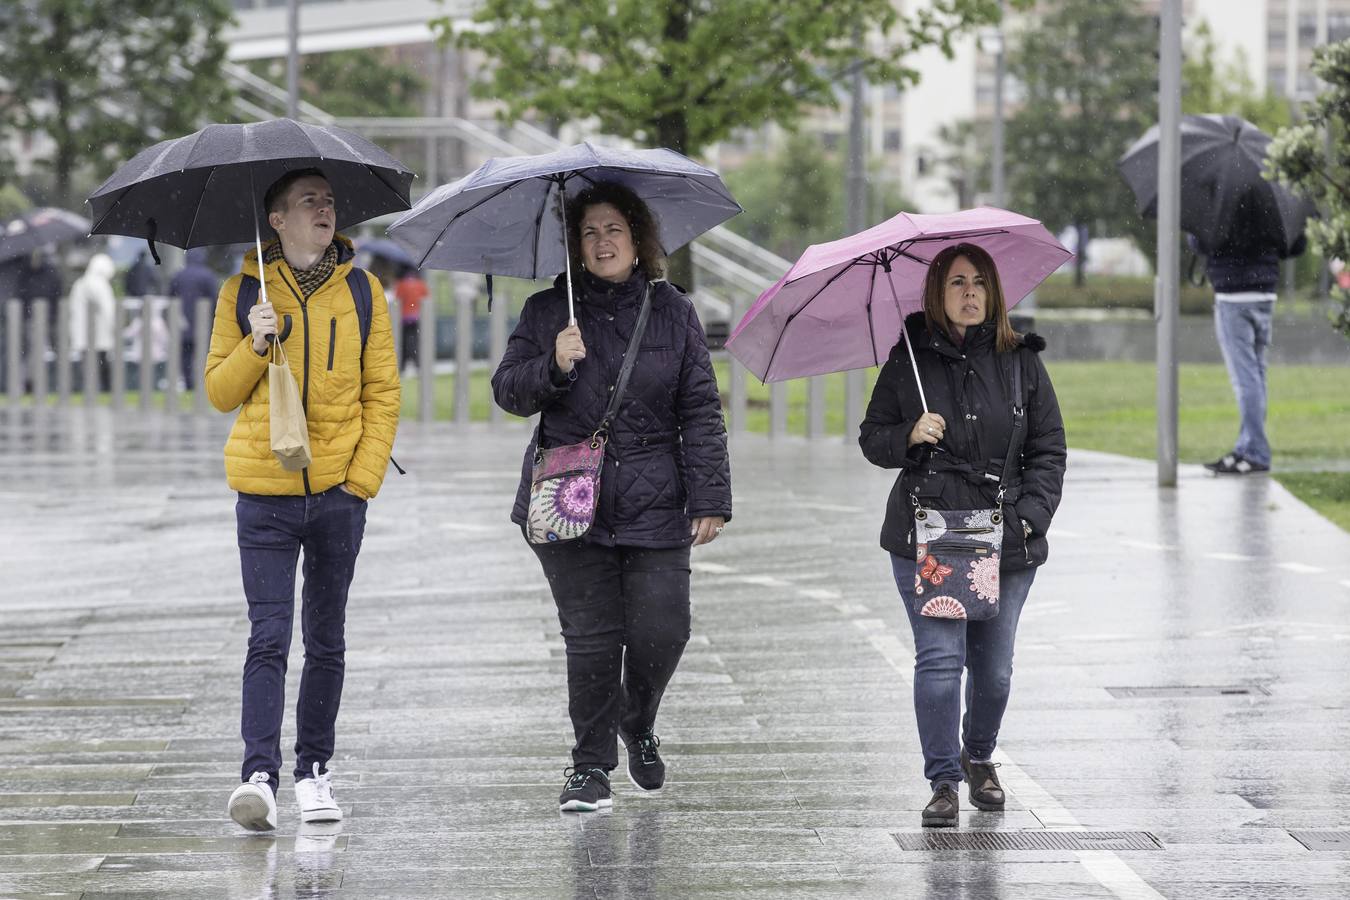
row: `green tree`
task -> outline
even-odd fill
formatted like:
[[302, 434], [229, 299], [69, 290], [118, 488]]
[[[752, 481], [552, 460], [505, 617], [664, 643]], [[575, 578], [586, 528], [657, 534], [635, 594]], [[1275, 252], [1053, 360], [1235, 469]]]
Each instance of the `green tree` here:
[[[1350, 165], [1341, 149], [1350, 133], [1350, 41], [1343, 41], [1315, 49], [1312, 71], [1325, 86], [1313, 102], [1305, 106], [1306, 121], [1278, 131], [1268, 151], [1266, 175], [1289, 186], [1296, 193], [1318, 204], [1321, 216], [1308, 221], [1306, 233], [1311, 248], [1325, 258], [1350, 261]], [[1334, 317], [1335, 327], [1350, 340], [1350, 292], [1338, 289], [1339, 308]]]
[[[753, 156], [735, 169], [725, 173], [726, 182], [746, 211], [726, 223], [730, 229], [786, 258], [795, 259], [808, 245], [840, 238], [845, 228], [845, 167], [837, 155], [827, 154], [816, 136], [796, 132], [777, 153]], [[869, 181], [868, 223], [880, 221], [909, 206], [899, 192], [874, 174]]]
[[[422, 115], [421, 97], [428, 84], [415, 68], [400, 61], [388, 47], [364, 50], [340, 51], [302, 56], [300, 60], [300, 91], [304, 99], [332, 115], [340, 117], [411, 117]], [[256, 61], [249, 66], [254, 73], [277, 84], [284, 84], [286, 75], [286, 59], [280, 58]]]
[[1182, 112], [1189, 114], [1215, 113], [1240, 116], [1268, 133], [1272, 133], [1290, 124], [1290, 112], [1287, 100], [1268, 87], [1260, 88], [1251, 78], [1241, 57], [1220, 61], [1215, 41], [1207, 24], [1202, 22], [1189, 37], [1183, 61], [1182, 74], [1183, 87]]
[[[1025, 32], [1010, 56], [1009, 71], [1023, 87], [1024, 103], [1008, 123], [1009, 166], [1014, 194], [1023, 210], [1043, 220], [1052, 231], [1074, 226], [1082, 249], [1093, 231], [1125, 232], [1136, 218], [1131, 195], [1114, 167], [1117, 159], [1156, 117], [1156, 33], [1134, 0], [1057, 0], [1048, 4], [1038, 25]], [[1075, 282], [1082, 285], [1087, 254], [1077, 254]]]
[[[484, 53], [489, 61], [475, 86], [476, 95], [501, 101], [508, 121], [532, 113], [555, 122], [593, 120], [601, 131], [694, 155], [736, 131], [774, 122], [791, 129], [808, 106], [838, 107], [845, 76], [859, 65], [871, 83], [907, 84], [917, 81], [921, 73], [904, 62], [917, 49], [936, 45], [950, 55], [952, 38], [963, 29], [999, 19], [999, 0], [938, 0], [902, 17], [892, 0], [483, 0], [471, 27], [456, 33], [449, 18], [431, 23], [442, 39]], [[859, 29], [882, 32], [888, 46], [883, 52], [858, 51], [854, 38]]]
[[27, 0], [6, 3], [0, 22], [0, 126], [0, 132], [45, 133], [56, 146], [47, 164], [55, 178], [54, 202], [71, 206], [73, 177], [84, 166], [96, 177], [105, 177], [117, 164], [152, 142], [195, 130], [205, 120], [222, 114], [231, 92], [220, 71], [227, 50], [219, 34], [231, 16], [228, 0]]

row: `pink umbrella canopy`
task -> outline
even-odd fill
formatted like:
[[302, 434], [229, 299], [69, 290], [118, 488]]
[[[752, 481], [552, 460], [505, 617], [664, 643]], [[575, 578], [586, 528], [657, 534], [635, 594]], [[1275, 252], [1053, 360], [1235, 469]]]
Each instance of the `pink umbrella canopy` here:
[[990, 253], [997, 267], [1008, 307], [1012, 307], [1073, 256], [1039, 221], [1000, 208], [982, 207], [950, 214], [930, 215], [902, 213], [865, 231], [832, 242], [810, 246], [777, 283], [761, 294], [727, 340], [727, 349], [762, 381], [772, 382], [880, 365], [900, 336], [904, 316], [921, 309], [924, 278], [932, 258], [945, 247], [960, 243], [976, 244]]

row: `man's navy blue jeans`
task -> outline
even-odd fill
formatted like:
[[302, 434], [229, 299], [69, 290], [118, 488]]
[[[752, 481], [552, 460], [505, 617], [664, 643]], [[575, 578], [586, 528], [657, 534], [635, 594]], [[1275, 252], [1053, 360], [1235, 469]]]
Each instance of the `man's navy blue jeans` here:
[[[1036, 568], [1003, 569], [1000, 573], [999, 612], [995, 618], [979, 622], [920, 616], [914, 609], [915, 561], [892, 554], [893, 572], [913, 631], [916, 653], [913, 690], [918, 729], [925, 762], [924, 773], [934, 790], [942, 781], [958, 786], [963, 779], [958, 756], [963, 746], [975, 760], [991, 758], [1010, 695], [1013, 653], [1016, 631], [1022, 608], [1035, 576]], [[962, 713], [962, 669], [967, 669], [964, 717]]]
[[1266, 351], [1272, 336], [1273, 301], [1250, 301], [1246, 302], [1215, 300], [1215, 321], [1216, 333], [1236, 398], [1240, 416], [1240, 432], [1233, 452], [1253, 463], [1267, 467], [1271, 464], [1272, 453], [1265, 431], [1267, 404], [1266, 369]]
[[322, 493], [305, 496], [268, 496], [240, 493], [236, 507], [243, 582], [252, 627], [244, 669], [241, 732], [246, 747], [240, 779], [244, 780], [259, 770], [268, 774], [275, 792], [281, 765], [280, 735], [285, 705], [285, 679], [292, 634], [297, 560], [304, 549], [301, 622], [305, 654], [296, 712], [297, 737], [295, 779], [311, 776], [314, 762], [324, 771], [334, 749], [335, 727], [343, 684], [345, 661], [345, 607], [365, 526], [366, 502], [336, 487]]

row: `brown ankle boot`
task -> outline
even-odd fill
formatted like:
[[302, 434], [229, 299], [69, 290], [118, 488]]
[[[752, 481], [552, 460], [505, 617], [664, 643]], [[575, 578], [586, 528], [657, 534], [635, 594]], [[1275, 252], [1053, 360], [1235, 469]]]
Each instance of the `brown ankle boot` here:
[[954, 827], [958, 825], [959, 811], [959, 797], [954, 787], [946, 782], [939, 784], [928, 804], [922, 812], [921, 824], [925, 827]]
[[967, 752], [963, 749], [961, 754], [960, 763], [968, 785], [970, 802], [978, 809], [986, 811], [1003, 811], [1006, 798], [996, 773], [997, 763], [978, 763], [971, 760]]

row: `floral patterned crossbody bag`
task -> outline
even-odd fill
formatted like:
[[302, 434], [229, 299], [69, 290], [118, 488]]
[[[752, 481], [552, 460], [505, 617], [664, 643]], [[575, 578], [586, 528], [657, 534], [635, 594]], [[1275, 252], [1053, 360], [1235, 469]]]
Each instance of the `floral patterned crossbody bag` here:
[[535, 545], [578, 539], [592, 528], [600, 491], [600, 480], [611, 421], [617, 413], [635, 362], [650, 310], [651, 288], [649, 283], [643, 298], [634, 330], [627, 347], [611, 397], [600, 424], [589, 439], [573, 444], [547, 449], [537, 446], [533, 467], [526, 526], [526, 539]]
[[992, 509], [939, 510], [923, 505], [912, 492], [910, 497], [914, 510], [914, 533], [916, 556], [914, 608], [920, 616], [978, 621], [997, 617], [999, 609], [1000, 561], [1004, 526], [1003, 504], [1009, 476], [1017, 472], [1026, 429], [1024, 403], [1021, 393], [1021, 363], [1015, 359], [1012, 366], [1013, 396], [1013, 429], [1007, 453], [998, 481], [998, 491]]

